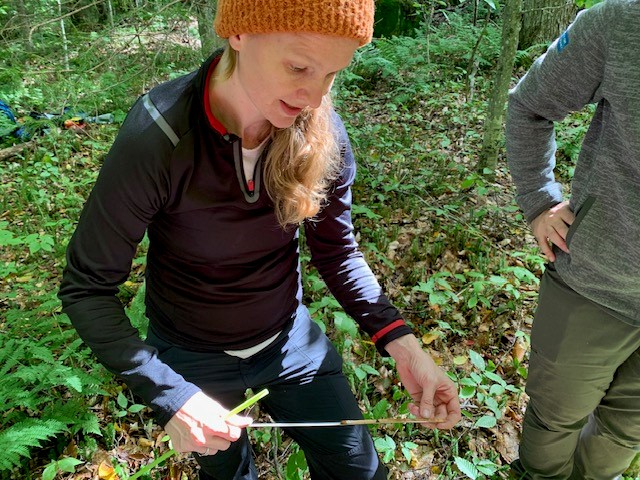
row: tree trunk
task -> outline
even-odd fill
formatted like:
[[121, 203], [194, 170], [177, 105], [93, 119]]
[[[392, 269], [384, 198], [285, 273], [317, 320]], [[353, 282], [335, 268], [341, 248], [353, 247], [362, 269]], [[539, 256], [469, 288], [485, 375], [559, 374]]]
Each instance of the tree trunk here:
[[198, 30], [201, 43], [201, 51], [203, 59], [209, 57], [213, 51], [221, 46], [223, 42], [215, 33], [213, 26], [217, 5], [217, 0], [192, 0], [193, 6], [195, 7], [198, 24]]
[[107, 14], [110, 27], [113, 28], [115, 27], [113, 5], [111, 0], [107, 0], [107, 6], [106, 4], [107, 10]]
[[574, 0], [524, 0], [522, 20], [522, 26], [519, 37], [519, 49], [524, 50], [536, 44], [545, 44], [552, 41], [562, 33], [575, 17], [577, 10]]
[[58, 7], [58, 11], [60, 18], [60, 24], [62, 44], [63, 45], [64, 61], [65, 70], [70, 70], [69, 63], [68, 44], [65, 26], [64, 20], [62, 12], [62, 5], [61, 0], [57, 0]]
[[494, 76], [493, 86], [488, 106], [488, 113], [484, 125], [484, 132], [483, 145], [478, 166], [478, 170], [484, 174], [488, 168], [492, 172], [496, 171], [498, 153], [503, 130], [504, 113], [513, 69], [514, 61], [518, 45], [518, 37], [521, 25], [521, 17], [523, 0], [506, 0], [503, 16], [502, 38], [500, 55]]

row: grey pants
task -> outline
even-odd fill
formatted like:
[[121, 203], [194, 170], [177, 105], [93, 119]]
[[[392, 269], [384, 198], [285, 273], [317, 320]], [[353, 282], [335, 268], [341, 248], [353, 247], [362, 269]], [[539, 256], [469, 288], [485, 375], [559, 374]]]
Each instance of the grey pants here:
[[612, 316], [568, 287], [551, 266], [542, 278], [539, 300], [532, 331], [532, 350], [526, 390], [530, 398], [524, 421], [520, 450], [520, 460], [530, 479], [617, 479], [630, 464], [640, 448], [640, 328], [634, 327]]

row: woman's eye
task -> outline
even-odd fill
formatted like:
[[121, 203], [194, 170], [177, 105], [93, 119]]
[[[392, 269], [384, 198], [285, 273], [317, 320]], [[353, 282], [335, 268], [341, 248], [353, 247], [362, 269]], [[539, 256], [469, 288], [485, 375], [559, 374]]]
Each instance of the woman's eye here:
[[290, 65], [289, 67], [291, 71], [297, 73], [301, 73], [305, 71], [307, 69], [304, 67], [302, 67], [294, 65]]

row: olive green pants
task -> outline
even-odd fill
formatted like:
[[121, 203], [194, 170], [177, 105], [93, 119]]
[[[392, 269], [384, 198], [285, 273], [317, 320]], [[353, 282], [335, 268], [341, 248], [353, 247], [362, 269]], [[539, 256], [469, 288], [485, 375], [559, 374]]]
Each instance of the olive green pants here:
[[532, 329], [532, 349], [526, 390], [530, 398], [524, 421], [520, 450], [520, 460], [530, 479], [614, 479], [624, 472], [640, 449], [640, 328], [634, 327], [610, 315], [597, 305], [567, 287], [552, 267], [547, 269], [541, 283], [539, 302]]

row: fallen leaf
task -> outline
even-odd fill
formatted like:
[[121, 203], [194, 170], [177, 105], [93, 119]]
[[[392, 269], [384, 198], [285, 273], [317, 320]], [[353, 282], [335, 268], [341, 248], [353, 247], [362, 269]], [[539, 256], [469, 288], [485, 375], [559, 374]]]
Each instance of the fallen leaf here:
[[527, 348], [521, 338], [518, 338], [516, 341], [512, 350], [512, 354], [513, 358], [517, 359], [520, 363], [523, 361]]
[[458, 355], [453, 358], [453, 361], [454, 365], [459, 365], [457, 366], [463, 365], [468, 362], [468, 357], [464, 355]]
[[142, 447], [153, 447], [154, 445], [154, 441], [143, 437], [140, 437], [138, 440], [139, 445]]
[[100, 480], [119, 480], [119, 476], [115, 473], [115, 469], [109, 464], [104, 461], [100, 465], [98, 469], [98, 475]]
[[506, 463], [510, 463], [518, 457], [519, 433], [511, 422], [506, 422], [501, 425], [500, 429], [491, 430], [495, 433], [495, 447]]
[[435, 331], [433, 331], [433, 332], [425, 334], [422, 337], [422, 342], [426, 345], [428, 345], [432, 343], [436, 340], [440, 338], [440, 336], [439, 332]]

